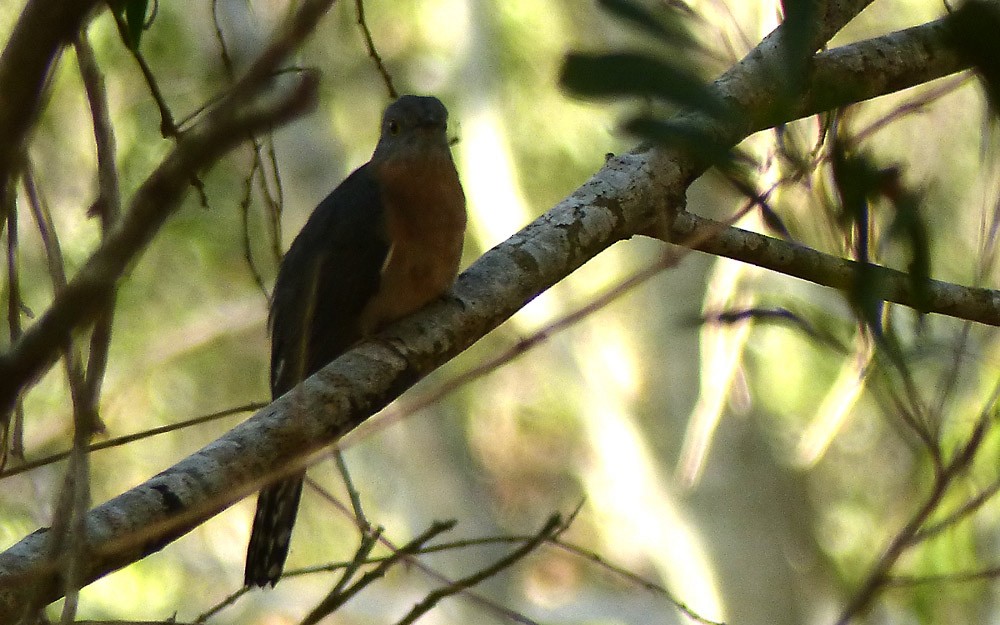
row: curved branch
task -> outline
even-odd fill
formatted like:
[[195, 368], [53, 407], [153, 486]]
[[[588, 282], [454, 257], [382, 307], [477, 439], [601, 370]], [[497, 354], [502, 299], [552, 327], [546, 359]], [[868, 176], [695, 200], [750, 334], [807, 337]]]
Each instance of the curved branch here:
[[[643, 148], [610, 160], [590, 180], [540, 218], [478, 259], [458, 280], [449, 296], [384, 331], [376, 340], [365, 341], [214, 442], [151, 479], [92, 510], [86, 517], [91, 554], [86, 579], [95, 579], [159, 549], [270, 480], [280, 478], [275, 469], [291, 473], [307, 463], [308, 457], [334, 442], [400, 395], [404, 390], [499, 325], [522, 306], [612, 244], [649, 228], [666, 213], [669, 219], [682, 207], [685, 188], [704, 168], [693, 157], [674, 150]], [[48, 598], [58, 597], [58, 572], [44, 558], [45, 534], [41, 529], [0, 555], [0, 622], [18, 612], [18, 586], [30, 585], [44, 589]], [[766, 68], [781, 51], [774, 41], [781, 37], [781, 27], [715, 84], [728, 101], [768, 107]], [[762, 117], [763, 108], [749, 108], [746, 117], [704, 128], [734, 144], [752, 130], [754, 116]], [[863, 97], [872, 97], [927, 80], [926, 76], [907, 76], [901, 73]], [[833, 2], [829, 5], [852, 5], [854, 12], [841, 11], [841, 22], [828, 22], [821, 31], [828, 38], [868, 2]], [[942, 73], [964, 69], [956, 59], [954, 66], [938, 68]], [[891, 56], [881, 68], [888, 74], [892, 72]], [[786, 121], [805, 113], [797, 109], [788, 113]], [[936, 40], [925, 45], [941, 46]]]

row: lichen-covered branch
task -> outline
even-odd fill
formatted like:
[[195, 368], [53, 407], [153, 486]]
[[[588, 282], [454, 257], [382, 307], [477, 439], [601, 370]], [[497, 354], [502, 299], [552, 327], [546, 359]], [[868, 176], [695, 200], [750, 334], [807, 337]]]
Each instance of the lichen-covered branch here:
[[[826, 254], [803, 245], [732, 227], [687, 213], [680, 213], [674, 221], [670, 233], [671, 242], [684, 246], [691, 240], [693, 249], [741, 261], [838, 290], [849, 291], [854, 287], [859, 266], [859, 262]], [[936, 313], [1000, 327], [1000, 291], [983, 288], [963, 286], [937, 280], [928, 280], [926, 299], [922, 312]], [[869, 276], [874, 297], [916, 308], [919, 304], [912, 290], [913, 284], [907, 273], [877, 265], [869, 265], [872, 272]]]

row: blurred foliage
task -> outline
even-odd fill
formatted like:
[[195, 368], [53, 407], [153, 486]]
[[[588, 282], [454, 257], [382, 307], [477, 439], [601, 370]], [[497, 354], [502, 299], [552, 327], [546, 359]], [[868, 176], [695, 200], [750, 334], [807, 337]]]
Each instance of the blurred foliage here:
[[[740, 624], [822, 622], [856, 590], [880, 553], [926, 500], [945, 463], [957, 455], [989, 404], [998, 373], [995, 330], [867, 301], [861, 321], [893, 332], [900, 360], [882, 359], [859, 326], [857, 300], [864, 300], [864, 276], [853, 298], [729, 261], [693, 255], [533, 350], [417, 414], [382, 418], [376, 432], [348, 440], [346, 455], [370, 518], [400, 545], [436, 519], [460, 519], [445, 541], [532, 532], [553, 512], [583, 508], [564, 538], [667, 588], [678, 599], [706, 616]], [[777, 3], [684, 4], [626, 0], [483, 3], [439, 0], [364, 5], [374, 42], [400, 90], [436, 94], [448, 105], [471, 215], [467, 262], [580, 185], [610, 154], [630, 149], [633, 135], [660, 142], [676, 136], [668, 116], [682, 105], [722, 114], [705, 85], [777, 24]], [[318, 200], [372, 152], [386, 91], [357, 31], [353, 3], [339, 3], [295, 60], [324, 70], [320, 112], [261, 140], [261, 159], [245, 148], [203, 177], [207, 207], [193, 194], [152, 244], [121, 288], [100, 413], [113, 437], [266, 398], [266, 302], [247, 263], [248, 254], [267, 287], [273, 280], [277, 258]], [[753, 137], [734, 151], [706, 155], [727, 168], [696, 181], [688, 196], [688, 210], [724, 220], [742, 214], [741, 228], [768, 230], [826, 252], [909, 271], [917, 287], [926, 277], [992, 286], [998, 221], [997, 146], [976, 119], [987, 111], [983, 92], [967, 81], [932, 85], [844, 109], [831, 118], [802, 120]], [[169, 547], [83, 590], [80, 618], [191, 620], [239, 587], [253, 501], [236, 505]], [[571, 552], [549, 546], [512, 571], [477, 588], [484, 596], [545, 623], [642, 623], [681, 618], [666, 598]], [[939, 623], [986, 621], [997, 598], [993, 577], [969, 582], [901, 583], [907, 578], [974, 571], [997, 563], [1000, 508], [992, 499], [968, 518], [909, 548], [872, 615], [872, 621]], [[101, 236], [86, 211], [96, 192], [91, 120], [71, 49], [51, 77], [52, 93], [27, 154], [58, 231], [70, 276]], [[125, 1], [112, 5], [125, 16], [129, 45], [142, 53], [179, 123], [220, 93], [230, 81], [215, 33], [213, 3], [152, 3]], [[87, 30], [107, 82], [125, 199], [171, 146], [161, 135], [159, 111], [112, 15], [104, 11]], [[513, 345], [661, 258], [661, 244], [639, 238], [605, 252], [417, 388], [401, 405]], [[102, 502], [169, 466], [232, 427], [237, 416], [93, 454], [93, 497]], [[358, 540], [353, 524], [324, 498], [307, 489], [288, 565], [293, 568], [349, 559]], [[48, 523], [65, 465], [60, 463], [1, 480], [0, 547]], [[24, 399], [28, 459], [67, 449], [73, 432], [65, 373], [56, 366]], [[295, 622], [331, 587], [330, 575], [305, 575], [243, 598], [209, 623]], [[218, 21], [237, 74], [261, 48], [291, 2], [218, 0]], [[415, 569], [397, 570], [339, 611], [337, 623], [391, 623], [436, 584]], [[41, 242], [28, 210], [20, 210], [18, 263], [26, 308], [40, 313], [53, 298]], [[974, 462], [943, 496], [930, 521], [942, 521], [996, 481], [1000, 435], [988, 428]], [[837, 38], [840, 44], [937, 17], [944, 9], [932, 3], [879, 0]], [[975, 33], [991, 18], [989, 2], [963, 4], [952, 17], [958, 44], [972, 56], [995, 107], [994, 49]], [[815, 2], [783, 2], [795, 27], [782, 77], [801, 75]], [[436, 553], [424, 560], [454, 579], [506, 551], [501, 544]], [[441, 622], [506, 622], [474, 601], [454, 598], [437, 609]], [[345, 503], [347, 499], [331, 463], [323, 461], [309, 475]], [[6, 38], [24, 2], [0, 3], [0, 36]], [[703, 462], [690, 481], [679, 476], [687, 448], [698, 445]], [[281, 229], [273, 228], [271, 201], [281, 208]], [[580, 102], [557, 86], [564, 86], [599, 102]], [[279, 179], [267, 168], [273, 146]]]
[[961, 4], [949, 17], [950, 38], [956, 49], [972, 62], [982, 82], [994, 115], [1000, 115], [1000, 45], [996, 36], [1000, 29], [1000, 4], [986, 0], [972, 0]]
[[126, 45], [133, 50], [138, 50], [141, 42], [142, 33], [150, 25], [145, 21], [148, 7], [148, 0], [118, 0], [109, 3], [116, 14], [123, 22], [125, 26], [123, 37]]

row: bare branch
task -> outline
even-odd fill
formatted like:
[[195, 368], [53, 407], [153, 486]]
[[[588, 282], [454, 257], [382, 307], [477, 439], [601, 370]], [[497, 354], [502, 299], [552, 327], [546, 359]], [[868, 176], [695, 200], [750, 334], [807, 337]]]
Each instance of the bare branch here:
[[[728, 226], [685, 212], [678, 215], [670, 232], [670, 242], [685, 246], [690, 237], [695, 237], [694, 249], [748, 263], [822, 285], [845, 291], [851, 288], [857, 274], [858, 262], [826, 254], [803, 245]], [[1000, 292], [989, 289], [963, 286], [931, 279], [928, 287], [930, 298], [925, 312], [933, 312], [996, 326], [1000, 324]], [[912, 280], [904, 272], [877, 265], [870, 265], [878, 278], [872, 284], [878, 298], [912, 307], [917, 306], [912, 289]]]

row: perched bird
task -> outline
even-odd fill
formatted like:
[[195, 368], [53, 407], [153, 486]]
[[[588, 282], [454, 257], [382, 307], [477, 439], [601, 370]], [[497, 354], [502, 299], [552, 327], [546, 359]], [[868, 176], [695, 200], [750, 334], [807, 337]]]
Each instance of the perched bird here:
[[[270, 385], [275, 399], [357, 343], [386, 325], [421, 308], [449, 288], [456, 276], [462, 250], [466, 220], [465, 199], [446, 136], [447, 110], [437, 98], [406, 95], [393, 102], [383, 114], [380, 139], [370, 160], [352, 173], [318, 205], [282, 259], [275, 285], [269, 319], [272, 344]], [[245, 586], [275, 586], [283, 570], [303, 484], [304, 472], [268, 485], [260, 491], [246, 558]]]

